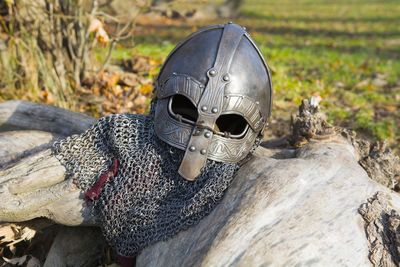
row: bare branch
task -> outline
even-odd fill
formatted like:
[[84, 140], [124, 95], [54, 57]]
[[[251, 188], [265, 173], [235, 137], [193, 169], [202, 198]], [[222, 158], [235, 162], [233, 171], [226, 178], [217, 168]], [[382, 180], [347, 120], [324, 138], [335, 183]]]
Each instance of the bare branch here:
[[98, 71], [96, 72], [98, 73], [102, 72], [105, 69], [109, 62], [111, 58], [112, 52], [115, 46], [117, 41], [114, 39], [113, 39], [110, 44], [109, 47], [105, 60], [104, 60], [102, 65]]

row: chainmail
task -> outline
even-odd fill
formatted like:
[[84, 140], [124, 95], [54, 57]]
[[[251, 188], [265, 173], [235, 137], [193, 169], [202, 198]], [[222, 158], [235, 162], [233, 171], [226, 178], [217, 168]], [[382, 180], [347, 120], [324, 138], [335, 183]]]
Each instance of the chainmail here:
[[224, 192], [230, 184], [240, 165], [231, 163], [224, 163], [208, 160], [199, 177], [193, 182], [188, 181], [181, 177], [177, 171], [185, 152], [175, 148], [158, 139], [153, 128], [153, 116], [121, 114], [104, 117], [83, 134], [72, 136], [54, 144], [53, 149], [54, 154], [66, 168], [68, 177], [73, 179], [76, 185], [84, 191], [88, 190], [96, 181], [101, 173], [109, 169], [114, 158], [119, 161], [119, 168], [116, 176], [104, 186], [98, 199], [93, 202], [91, 206], [93, 212], [99, 220], [105, 237], [109, 244], [115, 248], [120, 255], [129, 257], [134, 256], [143, 248], [158, 241], [166, 239], [196, 223], [213, 209], [223, 197]]

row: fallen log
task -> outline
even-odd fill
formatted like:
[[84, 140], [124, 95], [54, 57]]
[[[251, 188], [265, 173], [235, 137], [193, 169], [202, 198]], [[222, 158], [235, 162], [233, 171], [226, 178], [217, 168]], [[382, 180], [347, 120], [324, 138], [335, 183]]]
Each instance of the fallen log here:
[[80, 113], [72, 112], [67, 110], [45, 105], [37, 104], [21, 101], [9, 101], [1, 104], [0, 107], [0, 132], [16, 130], [36, 130], [48, 132], [63, 136], [79, 133], [86, 129], [94, 123], [95, 119]]
[[21, 159], [30, 155], [32, 155], [50, 147], [52, 143], [60, 138], [60, 136], [48, 132], [32, 130], [26, 130], [24, 131], [14, 131], [0, 132], [0, 147], [3, 148], [0, 152], [0, 169], [4, 169], [8, 165], [15, 163]]
[[[268, 148], [259, 147], [253, 158], [242, 167], [219, 206], [197, 225], [164, 242], [159, 242], [145, 249], [137, 258], [137, 266], [254, 266], [267, 265], [280, 266], [305, 265], [356, 266], [369, 264], [395, 266], [399, 263], [398, 241], [397, 234], [400, 230], [396, 225], [400, 201], [399, 195], [384, 185], [396, 182], [398, 159], [391, 162], [392, 169], [387, 180], [379, 183], [367, 175], [377, 173], [367, 169], [374, 164], [360, 166], [359, 162], [374, 158], [360, 148], [360, 144], [346, 131], [337, 130], [326, 123], [316, 108], [304, 103], [294, 127], [293, 140], [287, 140], [293, 147], [280, 147], [284, 142], [270, 142]], [[0, 170], [0, 207], [0, 222], [23, 221], [43, 216], [65, 225], [95, 225], [96, 221], [86, 210], [82, 194], [71, 182], [65, 179], [65, 170], [47, 149], [37, 151]], [[92, 119], [62, 110], [39, 105], [36, 113], [34, 104], [19, 103], [31, 111], [26, 113], [14, 108], [18, 115], [5, 111], [9, 107], [19, 106], [14, 102], [0, 104], [0, 127], [1, 131], [27, 129], [50, 132], [58, 136], [82, 132], [92, 123]], [[27, 122], [33, 113], [37, 116], [45, 116], [46, 123]], [[374, 199], [382, 200], [382, 205], [372, 206]], [[376, 207], [375, 216], [369, 215], [371, 207]], [[381, 225], [380, 230], [373, 231], [372, 225]], [[15, 155], [21, 155], [21, 148], [15, 150]], [[54, 111], [57, 118], [51, 117]]]
[[51, 154], [49, 149], [53, 142], [67, 136], [83, 132], [94, 123], [95, 119], [82, 114], [50, 106], [37, 104], [21, 101], [11, 101], [0, 104], [0, 199], [5, 200], [0, 203], [0, 222], [5, 221], [20, 222], [39, 217], [46, 217], [65, 225], [94, 225], [94, 219], [87, 209], [81, 193], [70, 181], [65, 181], [65, 168]]

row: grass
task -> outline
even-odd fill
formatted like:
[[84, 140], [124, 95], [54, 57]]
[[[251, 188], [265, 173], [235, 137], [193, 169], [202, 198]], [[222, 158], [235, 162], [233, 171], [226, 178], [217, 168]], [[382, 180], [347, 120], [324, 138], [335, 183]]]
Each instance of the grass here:
[[[319, 94], [323, 100], [321, 104], [332, 123], [354, 129], [362, 135], [371, 139], [386, 140], [396, 149], [400, 140], [400, 20], [400, 6], [398, 1], [349, 1], [295, 0], [277, 1], [249, 0], [244, 3], [239, 17], [234, 21], [246, 26], [267, 60], [273, 72], [274, 100], [272, 128], [289, 121], [290, 113], [296, 113], [296, 107], [302, 99]], [[163, 59], [173, 47], [176, 42], [192, 31], [193, 25], [175, 26], [153, 30], [146, 30], [147, 34], [140, 34], [135, 38], [138, 44], [135, 48], [137, 52]], [[194, 26], [199, 26], [225, 21], [216, 20], [200, 22]]]
[[386, 139], [395, 147], [400, 140], [400, 115], [399, 111], [400, 93], [400, 24], [400, 6], [397, 1], [337, 1], [333, 2], [321, 1], [285, 1], [278, 4], [266, 1], [249, 1], [242, 11], [241, 24], [257, 25], [249, 28], [253, 37], [259, 45], [274, 71], [273, 80], [275, 86], [276, 112], [277, 117], [293, 103], [298, 104], [301, 99], [317, 93], [324, 99], [322, 103], [331, 121], [336, 124], [353, 128], [363, 135], [380, 140]]

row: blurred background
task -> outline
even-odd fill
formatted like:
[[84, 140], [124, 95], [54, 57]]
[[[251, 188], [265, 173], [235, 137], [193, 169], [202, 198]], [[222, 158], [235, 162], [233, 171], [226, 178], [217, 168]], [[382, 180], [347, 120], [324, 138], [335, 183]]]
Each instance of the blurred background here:
[[331, 123], [356, 130], [358, 134], [371, 140], [386, 140], [399, 154], [400, 123], [400, 1], [346, 0], [329, 1], [323, 0], [289, 0], [277, 1], [255, 0], [186, 1], [136, 0], [0, 0], [0, 101], [19, 99], [58, 106], [98, 117], [113, 113], [146, 113], [151, 99], [154, 80], [164, 59], [177, 43], [192, 32], [205, 25], [233, 21], [246, 27], [264, 55], [271, 69], [274, 89], [274, 102], [271, 126], [266, 132], [266, 138], [285, 136], [290, 130], [291, 115], [296, 113], [301, 100], [313, 96], [321, 99], [321, 104]]

